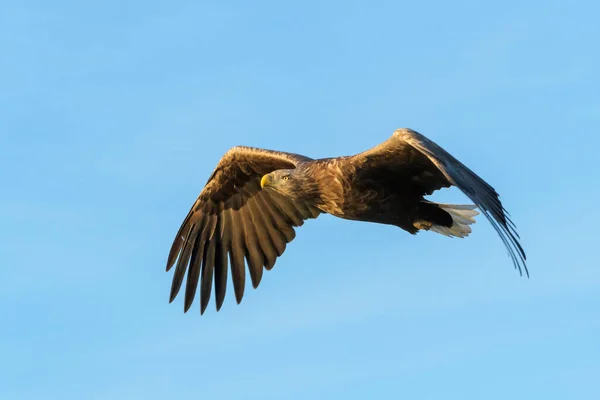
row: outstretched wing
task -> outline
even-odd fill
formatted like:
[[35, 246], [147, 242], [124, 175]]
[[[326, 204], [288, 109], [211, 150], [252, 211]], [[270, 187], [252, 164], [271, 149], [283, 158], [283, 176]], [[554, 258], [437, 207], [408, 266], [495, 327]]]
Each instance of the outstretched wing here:
[[436, 143], [417, 132], [406, 128], [395, 130], [391, 138], [377, 146], [358, 155], [365, 161], [366, 165], [377, 168], [402, 169], [404, 174], [405, 182], [412, 185], [412, 189], [417, 191], [421, 195], [430, 194], [434, 191], [445, 187], [456, 186], [475, 203], [490, 222], [504, 243], [515, 266], [522, 275], [523, 269], [529, 275], [526, 264], [526, 255], [520, 243], [516, 228], [502, 204], [495, 189]]
[[319, 211], [305, 204], [291, 200], [273, 191], [261, 191], [260, 180], [263, 175], [278, 169], [291, 169], [303, 162], [309, 162], [310, 158], [295, 154], [240, 146], [231, 149], [223, 156], [180, 227], [171, 248], [166, 267], [167, 272], [175, 265], [170, 297], [171, 303], [179, 292], [187, 270], [184, 307], [186, 313], [193, 302], [200, 281], [200, 292], [201, 314], [205, 310], [210, 298], [213, 279], [217, 312], [221, 307], [225, 297], [229, 257], [236, 300], [239, 304], [243, 297], [245, 285], [245, 261], [247, 262], [251, 280], [254, 288], [259, 286], [264, 268], [271, 269], [286, 247], [295, 237], [294, 227], [303, 225], [305, 219], [318, 217]]

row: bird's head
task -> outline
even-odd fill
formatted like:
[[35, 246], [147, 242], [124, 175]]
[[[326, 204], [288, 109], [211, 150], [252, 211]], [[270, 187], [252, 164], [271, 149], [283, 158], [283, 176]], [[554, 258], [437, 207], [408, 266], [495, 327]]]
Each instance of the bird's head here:
[[266, 189], [270, 189], [290, 197], [294, 197], [295, 189], [298, 186], [297, 171], [293, 169], [283, 169], [281, 170], [277, 170], [263, 176], [261, 180], [261, 188]]

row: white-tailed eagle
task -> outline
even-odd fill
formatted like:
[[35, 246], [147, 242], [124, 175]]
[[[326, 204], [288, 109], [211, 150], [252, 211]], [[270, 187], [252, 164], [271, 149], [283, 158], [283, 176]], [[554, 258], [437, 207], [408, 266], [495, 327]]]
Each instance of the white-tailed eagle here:
[[[295, 236], [295, 228], [303, 225], [304, 221], [326, 213], [345, 219], [394, 225], [412, 234], [425, 230], [452, 237], [465, 237], [470, 233], [477, 207], [487, 218], [503, 241], [516, 268], [527, 273], [525, 252], [519, 243], [519, 237], [496, 192], [490, 185], [437, 144], [415, 131], [404, 128], [396, 130], [388, 140], [369, 150], [352, 156], [316, 159], [296, 154], [241, 146], [235, 147], [224, 154], [182, 224], [174, 240], [167, 262], [167, 272], [175, 265], [170, 296], [170, 302], [178, 295], [186, 275], [184, 309], [186, 313], [193, 302], [198, 286], [200, 290], [200, 309], [203, 314], [210, 299], [213, 281], [217, 312], [221, 307], [225, 297], [229, 263], [237, 304], [242, 301], [246, 278], [246, 263], [253, 288], [258, 287], [265, 269], [270, 270]], [[457, 205], [434, 203], [423, 198], [438, 189], [456, 186], [471, 199], [473, 205]]]

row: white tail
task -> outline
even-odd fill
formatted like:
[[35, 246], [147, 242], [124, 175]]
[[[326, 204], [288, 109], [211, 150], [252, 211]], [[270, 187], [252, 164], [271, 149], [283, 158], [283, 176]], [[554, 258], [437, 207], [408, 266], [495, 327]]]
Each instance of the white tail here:
[[470, 225], [476, 222], [474, 217], [480, 213], [476, 209], [477, 205], [461, 205], [445, 204], [435, 203], [441, 208], [450, 214], [453, 220], [453, 225], [450, 227], [441, 226], [433, 224], [429, 230], [449, 237], [458, 237], [463, 238], [469, 235], [472, 231]]

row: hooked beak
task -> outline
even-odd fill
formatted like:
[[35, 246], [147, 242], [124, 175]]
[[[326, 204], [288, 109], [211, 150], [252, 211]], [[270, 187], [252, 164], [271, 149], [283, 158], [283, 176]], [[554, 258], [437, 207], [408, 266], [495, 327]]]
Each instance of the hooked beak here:
[[268, 174], [267, 174], [263, 176], [260, 183], [262, 189], [263, 188], [266, 186], [268, 186], [273, 182], [273, 178], [272, 175]]

